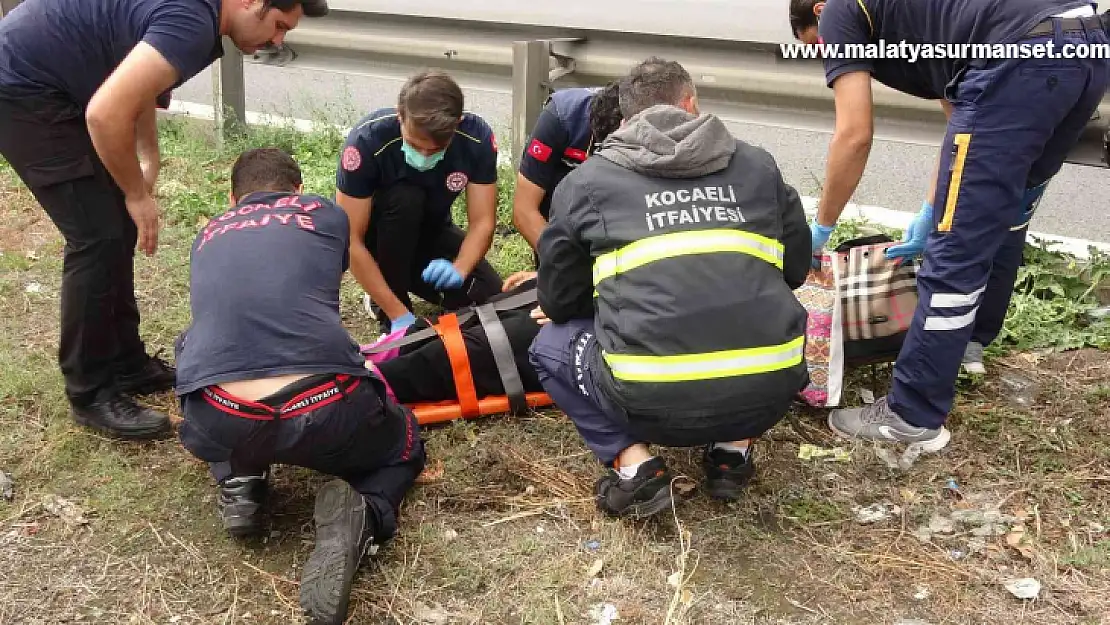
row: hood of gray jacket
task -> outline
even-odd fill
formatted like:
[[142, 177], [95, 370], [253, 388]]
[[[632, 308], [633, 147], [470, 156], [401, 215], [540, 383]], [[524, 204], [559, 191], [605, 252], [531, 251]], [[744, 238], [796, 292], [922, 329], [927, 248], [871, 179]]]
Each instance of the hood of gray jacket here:
[[736, 140], [719, 118], [711, 114], [694, 115], [672, 105], [657, 105], [634, 116], [605, 140], [596, 154], [625, 168], [648, 176], [666, 178], [695, 178], [707, 175], [725, 168], [736, 150]]

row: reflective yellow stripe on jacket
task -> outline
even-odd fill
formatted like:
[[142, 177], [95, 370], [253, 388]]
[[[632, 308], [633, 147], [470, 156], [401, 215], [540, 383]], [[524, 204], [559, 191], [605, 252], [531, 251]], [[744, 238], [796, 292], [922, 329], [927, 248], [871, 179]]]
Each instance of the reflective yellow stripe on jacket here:
[[602, 354], [614, 378], [625, 381], [638, 382], [677, 382], [712, 379], [767, 373], [795, 366], [802, 362], [805, 339], [804, 334], [786, 344], [706, 353], [669, 356], [646, 356]]
[[678, 232], [646, 238], [627, 245], [620, 249], [601, 255], [594, 261], [593, 280], [595, 287], [601, 282], [618, 274], [660, 260], [685, 255], [727, 252], [744, 253], [761, 259], [782, 270], [784, 247], [779, 241], [753, 233], [731, 229], [715, 229], [696, 231]]

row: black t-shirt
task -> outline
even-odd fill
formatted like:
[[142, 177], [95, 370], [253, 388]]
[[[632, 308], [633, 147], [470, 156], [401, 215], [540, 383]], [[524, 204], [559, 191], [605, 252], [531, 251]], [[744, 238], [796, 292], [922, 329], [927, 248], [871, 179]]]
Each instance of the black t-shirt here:
[[[876, 80], [896, 90], [927, 99], [945, 98], [945, 90], [969, 63], [966, 52], [938, 44], [1013, 44], [1045, 18], [1076, 8], [1094, 4], [1086, 0], [828, 0], [820, 16], [818, 32], [822, 42], [829, 45], [859, 44], [880, 43], [888, 46], [902, 43], [931, 45], [931, 48], [916, 48], [921, 53], [915, 63], [907, 59], [831, 58], [827, 55], [824, 61], [827, 84], [831, 87], [836, 78], [847, 72], [868, 71]], [[960, 52], [958, 58], [951, 58], [953, 51]]]
[[[223, 55], [219, 27], [220, 0], [26, 0], [0, 21], [0, 93], [12, 96], [64, 95], [84, 107], [99, 87], [140, 41], [150, 44], [178, 71], [178, 87]], [[160, 101], [168, 102], [169, 93], [164, 93]]]
[[192, 324], [177, 343], [177, 394], [182, 395], [212, 384], [290, 374], [344, 373], [352, 375], [368, 375], [359, 347], [342, 324], [339, 307], [340, 282], [348, 266], [349, 224], [345, 212], [331, 201], [318, 196], [281, 193], [256, 193], [243, 198], [239, 205], [212, 220], [197, 236], [192, 247], [190, 288]]
[[524, 177], [543, 189], [545, 193], [540, 206], [540, 213], [546, 220], [549, 216], [551, 196], [558, 183], [575, 168], [587, 158], [593, 146], [593, 139], [589, 118], [589, 109], [594, 96], [599, 90], [595, 88], [571, 88], [555, 92], [544, 106], [522, 155], [519, 171]]
[[426, 172], [418, 171], [407, 164], [403, 153], [400, 122], [394, 108], [376, 110], [362, 119], [348, 135], [337, 169], [336, 187], [338, 191], [355, 198], [370, 198], [378, 191], [402, 181], [418, 185], [426, 191], [429, 214], [450, 220], [450, 207], [468, 184], [494, 184], [497, 180], [497, 143], [492, 129], [482, 118], [472, 113], [465, 113], [461, 122], [441, 161], [432, 169]]

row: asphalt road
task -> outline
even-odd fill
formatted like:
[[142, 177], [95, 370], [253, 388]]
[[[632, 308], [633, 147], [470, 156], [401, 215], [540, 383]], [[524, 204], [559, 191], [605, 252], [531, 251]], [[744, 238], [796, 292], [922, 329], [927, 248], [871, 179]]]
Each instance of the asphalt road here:
[[[321, 109], [337, 110], [348, 123], [374, 108], [393, 105], [400, 83], [397, 79], [275, 67], [246, 63], [245, 75], [247, 86], [247, 108], [251, 111], [311, 118]], [[1110, 169], [1067, 165], [1050, 185], [1031, 227], [1033, 231], [1110, 243]], [[857, 203], [914, 213], [928, 187], [935, 151], [927, 146], [876, 141], [863, 181], [852, 200]], [[823, 173], [829, 134], [788, 130], [730, 122], [734, 135], [772, 152], [788, 180], [804, 195], [817, 196]], [[467, 88], [467, 108], [483, 116], [507, 144], [512, 100], [508, 91]], [[206, 70], [175, 92], [175, 99], [211, 105], [211, 74]]]

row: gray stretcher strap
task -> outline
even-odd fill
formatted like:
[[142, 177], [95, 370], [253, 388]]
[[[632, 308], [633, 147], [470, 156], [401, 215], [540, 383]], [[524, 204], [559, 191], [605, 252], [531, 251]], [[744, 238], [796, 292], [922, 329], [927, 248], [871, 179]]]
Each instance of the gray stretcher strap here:
[[503, 384], [504, 389], [509, 401], [510, 413], [516, 415], [525, 413], [528, 408], [524, 389], [519, 374], [510, 342], [492, 304], [477, 306], [476, 311], [484, 330]]

